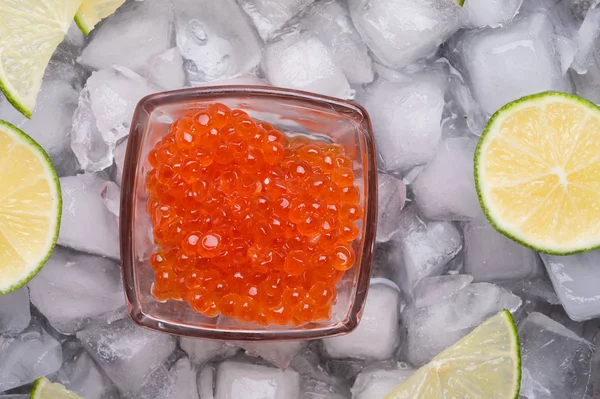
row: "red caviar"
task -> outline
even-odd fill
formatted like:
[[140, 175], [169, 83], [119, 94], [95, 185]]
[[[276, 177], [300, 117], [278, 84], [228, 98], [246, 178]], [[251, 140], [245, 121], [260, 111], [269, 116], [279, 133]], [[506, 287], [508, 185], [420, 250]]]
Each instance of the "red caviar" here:
[[168, 134], [157, 143], [147, 157], [152, 168], [146, 177], [146, 188], [149, 193], [147, 209], [152, 218], [154, 239], [159, 249], [151, 256], [150, 265], [156, 274], [151, 294], [159, 301], [184, 300], [195, 310], [209, 317], [223, 315], [245, 323], [264, 325], [301, 325], [328, 319], [337, 296], [337, 286], [345, 271], [353, 267], [356, 261], [352, 243], [360, 234], [357, 224], [365, 214], [359, 203], [359, 191], [355, 186], [351, 159], [345, 155], [343, 147], [302, 137], [290, 138], [267, 123], [254, 121], [243, 111], [230, 109], [222, 104], [214, 104], [206, 109], [195, 109], [173, 123]]

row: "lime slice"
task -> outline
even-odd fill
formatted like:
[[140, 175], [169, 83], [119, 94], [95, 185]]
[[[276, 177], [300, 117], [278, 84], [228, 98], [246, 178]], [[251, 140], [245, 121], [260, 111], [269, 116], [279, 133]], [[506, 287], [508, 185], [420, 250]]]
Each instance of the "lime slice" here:
[[506, 105], [494, 114], [483, 134], [475, 154], [475, 180], [480, 202], [485, 213], [494, 227], [510, 238], [537, 251], [559, 255], [564, 255], [588, 251], [600, 247], [600, 125], [600, 108], [592, 103], [576, 96], [562, 93], [548, 92], [525, 97]]
[[76, 12], [80, 5], [82, 0], [30, 0], [26, 1], [10, 0], [0, 0], [0, 67], [0, 89], [15, 108], [29, 118], [33, 112], [46, 68], [53, 53], [64, 38]]
[[429, 363], [421, 368], [389, 394], [384, 399], [420, 399], [459, 398], [512, 399], [518, 397], [520, 388], [521, 370], [520, 343], [514, 320], [508, 310], [503, 310], [480, 325], [452, 346], [439, 354]]
[[57, 175], [47, 155], [42, 148], [23, 132], [7, 122], [0, 121], [0, 295], [16, 290], [25, 284], [37, 274], [51, 254], [56, 242], [59, 230], [62, 204], [60, 187]]
[[87, 36], [101, 20], [113, 14], [126, 0], [83, 0], [83, 1], [75, 17], [75, 21], [82, 32]]
[[83, 399], [73, 392], [68, 390], [62, 385], [58, 383], [53, 383], [44, 377], [40, 377], [35, 381], [30, 395], [30, 399]]

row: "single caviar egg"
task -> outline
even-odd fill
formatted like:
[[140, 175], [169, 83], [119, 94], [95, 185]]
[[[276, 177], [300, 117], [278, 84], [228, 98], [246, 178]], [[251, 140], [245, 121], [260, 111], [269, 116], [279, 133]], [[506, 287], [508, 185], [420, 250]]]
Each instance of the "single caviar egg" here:
[[149, 262], [155, 278], [150, 292], [157, 301], [185, 301], [195, 311], [209, 317], [223, 316], [241, 322], [262, 325], [301, 325], [329, 320], [337, 295], [337, 287], [344, 275], [357, 262], [352, 243], [360, 237], [364, 214], [355, 180], [353, 164], [342, 146], [299, 135], [292, 137], [268, 123], [254, 120], [243, 110], [232, 110], [223, 104], [213, 104], [206, 108], [196, 108], [172, 123], [168, 132], [148, 153], [149, 170], [144, 180], [148, 196], [146, 209], [150, 217], [156, 249]]

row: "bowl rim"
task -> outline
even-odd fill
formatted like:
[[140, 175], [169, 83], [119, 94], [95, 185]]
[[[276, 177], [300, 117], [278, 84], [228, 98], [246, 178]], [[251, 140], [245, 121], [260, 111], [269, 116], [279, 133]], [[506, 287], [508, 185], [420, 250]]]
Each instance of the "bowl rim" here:
[[[361, 319], [369, 289], [376, 233], [377, 217], [377, 156], [373, 131], [369, 115], [363, 107], [354, 102], [298, 90], [266, 86], [233, 85], [231, 86], [210, 86], [189, 88], [151, 94], [141, 99], [136, 106], [129, 134], [123, 170], [119, 228], [124, 292], [129, 315], [133, 321], [141, 327], [165, 333], [194, 338], [242, 341], [273, 341], [318, 339], [342, 335], [355, 330]], [[302, 101], [323, 107], [331, 107], [335, 110], [349, 112], [358, 117], [357, 121], [365, 144], [364, 175], [369, 183], [367, 187], [364, 223], [364, 237], [355, 294], [346, 320], [332, 325], [307, 329], [300, 328], [256, 330], [240, 328], [207, 327], [197, 326], [164, 320], [144, 312], [136, 290], [136, 282], [134, 274], [135, 262], [133, 255], [134, 238], [133, 227], [137, 168], [147, 124], [145, 116], [150, 114], [159, 107], [209, 98], [220, 99], [230, 97], [241, 97], [260, 97], [273, 100], [281, 99]]]

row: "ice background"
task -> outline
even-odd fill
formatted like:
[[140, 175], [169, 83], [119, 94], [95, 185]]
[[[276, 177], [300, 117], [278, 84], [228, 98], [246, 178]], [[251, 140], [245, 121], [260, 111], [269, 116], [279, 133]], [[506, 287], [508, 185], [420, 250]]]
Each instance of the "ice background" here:
[[[524, 95], [549, 90], [572, 92], [600, 104], [600, 8], [597, 0], [467, 0], [463, 9], [445, 0], [131, 0], [84, 38], [74, 25], [50, 62], [33, 118], [27, 121], [0, 96], [0, 117], [22, 128], [47, 150], [60, 176], [64, 203], [59, 245], [46, 266], [26, 287], [0, 298], [0, 399], [27, 397], [34, 379], [45, 375], [88, 399], [379, 399], [418, 368], [503, 307], [510, 310], [518, 323], [523, 355], [522, 399], [600, 399], [600, 272], [600, 252], [564, 257], [542, 256], [505, 238], [492, 228], [481, 213], [473, 184], [472, 165], [473, 150], [489, 116], [500, 106]], [[379, 221], [371, 287], [360, 327], [346, 336], [308, 342], [263, 343], [217, 342], [170, 336], [139, 328], [126, 316], [119, 262], [118, 203], [128, 133], [135, 104], [145, 95], [159, 91], [216, 84], [275, 85], [357, 101], [370, 112], [379, 153]]]

